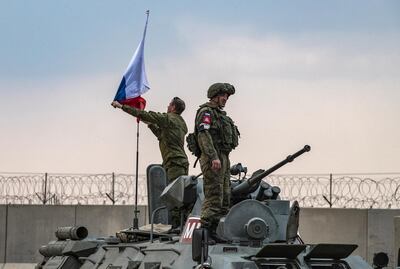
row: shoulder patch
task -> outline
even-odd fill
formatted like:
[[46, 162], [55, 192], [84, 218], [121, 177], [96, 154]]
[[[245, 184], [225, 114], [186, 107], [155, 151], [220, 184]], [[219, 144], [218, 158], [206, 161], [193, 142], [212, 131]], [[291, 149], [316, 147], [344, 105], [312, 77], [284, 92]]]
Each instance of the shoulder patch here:
[[211, 122], [211, 117], [210, 113], [206, 112], [205, 112], [202, 117], [202, 123], [206, 124], [210, 124]]
[[210, 129], [211, 123], [211, 114], [208, 112], [204, 112], [201, 117], [198, 128], [199, 128], [199, 131]]

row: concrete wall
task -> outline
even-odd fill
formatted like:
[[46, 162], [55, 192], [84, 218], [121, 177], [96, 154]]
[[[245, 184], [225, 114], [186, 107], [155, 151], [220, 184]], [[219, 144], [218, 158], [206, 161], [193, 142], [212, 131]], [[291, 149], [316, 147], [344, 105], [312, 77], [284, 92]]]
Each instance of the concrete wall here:
[[[119, 230], [131, 227], [133, 222], [133, 206], [54, 206], [32, 205], [2, 205], [0, 208], [0, 263], [34, 263], [39, 261], [43, 258], [38, 251], [41, 246], [47, 244], [49, 241], [56, 240], [55, 233], [57, 227], [67, 226], [82, 225], [86, 226], [89, 231], [89, 236], [103, 236], [114, 235]], [[139, 226], [147, 222], [146, 207], [140, 205]]]
[[299, 230], [301, 238], [307, 243], [340, 243], [357, 244], [358, 246], [354, 253], [363, 257], [367, 257], [367, 247], [368, 243], [367, 234], [367, 218], [368, 214], [367, 210], [357, 209], [334, 209], [312, 208], [302, 208], [300, 214], [300, 226]]
[[0, 263], [0, 269], [34, 269], [36, 264], [37, 263], [8, 263], [4, 264]]
[[[75, 219], [77, 225], [85, 226], [89, 232], [89, 237], [102, 236], [107, 235], [111, 235], [115, 236], [115, 233], [120, 230], [128, 228], [133, 226], [134, 210], [132, 206], [116, 206], [106, 205], [102, 206], [94, 205], [90, 205], [86, 206], [76, 206], [76, 215]], [[147, 207], [143, 206], [139, 206], [138, 209], [140, 210], [139, 217], [139, 227], [145, 224], [148, 222], [147, 217]]]
[[[133, 206], [110, 206], [106, 205], [80, 206], [0, 205], [0, 263], [34, 263], [41, 260], [41, 255], [37, 252], [40, 246], [56, 239], [54, 233], [58, 226], [83, 225], [88, 227], [90, 237], [114, 235], [118, 231], [132, 226], [133, 220]], [[394, 216], [400, 216], [400, 210], [354, 209], [339, 209], [301, 208], [300, 234], [306, 243], [355, 243], [359, 245], [355, 253], [365, 258], [371, 262], [374, 253], [383, 251], [388, 253], [391, 259], [391, 264], [394, 265], [396, 253], [395, 246], [400, 247], [400, 217], [394, 219]], [[149, 222], [148, 217], [147, 207], [140, 205], [139, 226]]]
[[400, 210], [371, 209], [368, 212], [368, 244], [367, 261], [371, 264], [375, 253], [384, 252], [388, 253], [390, 264], [393, 265], [395, 260], [396, 252], [394, 248], [395, 240], [395, 231], [394, 220], [395, 216], [400, 216]]
[[75, 206], [51, 206], [29, 205], [9, 205], [8, 208], [7, 231], [6, 262], [34, 262], [39, 260], [40, 256], [38, 252], [38, 247], [47, 243], [52, 240], [55, 240], [54, 232], [57, 227], [62, 226], [73, 226], [75, 222]]
[[354, 253], [361, 256], [371, 264], [375, 253], [384, 252], [388, 254], [390, 262], [391, 268], [395, 265], [397, 250], [394, 244], [400, 244], [400, 223], [398, 228], [398, 235], [395, 234], [395, 224], [394, 222], [395, 216], [400, 216], [400, 210], [380, 209], [335, 209], [313, 208], [301, 208], [300, 230], [300, 234], [304, 241], [308, 243], [348, 243], [357, 244], [358, 246]]
[[394, 264], [395, 266], [399, 265], [400, 267], [400, 264], [397, 264], [400, 260], [399, 254], [400, 250], [400, 216], [396, 216], [394, 219], [394, 249], [395, 255]]
[[0, 264], [5, 262], [5, 258], [6, 258], [5, 254], [6, 246], [6, 242], [7, 222], [7, 206], [3, 205], [0, 205]]

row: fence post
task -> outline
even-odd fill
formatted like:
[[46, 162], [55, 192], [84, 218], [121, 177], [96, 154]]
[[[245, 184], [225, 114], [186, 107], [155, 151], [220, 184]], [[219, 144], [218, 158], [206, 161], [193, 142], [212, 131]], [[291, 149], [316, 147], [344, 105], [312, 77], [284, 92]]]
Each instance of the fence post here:
[[112, 172], [112, 177], [111, 190], [111, 194], [107, 193], [106, 194], [107, 197], [111, 200], [113, 205], [115, 205], [115, 174], [116, 173]]
[[330, 208], [332, 208], [332, 187], [333, 181], [332, 172], [330, 175], [330, 199], [329, 199], [330, 201], [329, 206], [330, 204]]
[[47, 202], [47, 184], [48, 174], [46, 171], [45, 176], [44, 189], [43, 202], [44, 206]]
[[115, 203], [115, 174], [113, 171], [112, 176], [112, 199], [113, 197], [112, 202], [114, 206]]

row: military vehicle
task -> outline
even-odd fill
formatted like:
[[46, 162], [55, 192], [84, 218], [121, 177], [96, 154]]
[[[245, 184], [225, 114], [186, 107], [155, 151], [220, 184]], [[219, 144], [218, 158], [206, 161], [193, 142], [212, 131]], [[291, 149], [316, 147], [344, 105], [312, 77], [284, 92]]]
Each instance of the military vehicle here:
[[[272, 186], [262, 179], [307, 151], [311, 148], [307, 146], [267, 170], [257, 170], [250, 178], [246, 179], [247, 169], [240, 164], [234, 165], [231, 169], [231, 174], [237, 177], [231, 181], [232, 197], [232, 207], [226, 216], [220, 220], [216, 233], [225, 241], [217, 243], [209, 238], [207, 230], [201, 228], [199, 215], [204, 197], [201, 176], [181, 176], [165, 188], [165, 172], [160, 166], [152, 165], [147, 170], [149, 193], [149, 209], [151, 220], [151, 230], [147, 230], [130, 228], [119, 232], [113, 237], [87, 239], [88, 232], [85, 227], [59, 227], [56, 232], [57, 240], [41, 247], [39, 251], [45, 258], [35, 268], [52, 269], [80, 268], [85, 269], [171, 269], [202, 268], [237, 269], [373, 269], [361, 257], [350, 255], [358, 246], [353, 244], [320, 244], [312, 245], [304, 243], [298, 233], [300, 207], [298, 203], [281, 200], [279, 186]], [[164, 208], [193, 208], [189, 217], [181, 222], [182, 232], [178, 234], [164, 231], [154, 231], [153, 223], [168, 223], [168, 211]]]

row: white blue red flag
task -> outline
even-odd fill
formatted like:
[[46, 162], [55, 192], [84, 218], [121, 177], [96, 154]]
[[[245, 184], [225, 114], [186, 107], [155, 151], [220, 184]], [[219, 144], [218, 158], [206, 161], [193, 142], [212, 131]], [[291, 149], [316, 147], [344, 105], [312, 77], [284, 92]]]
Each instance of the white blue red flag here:
[[114, 100], [124, 104], [138, 108], [143, 110], [145, 106], [146, 102], [141, 96], [143, 93], [147, 92], [150, 88], [145, 70], [144, 55], [144, 45], [149, 15], [149, 11], [146, 12], [147, 16], [143, 37], [132, 58], [129, 64], [127, 69], [124, 74], [116, 94]]

